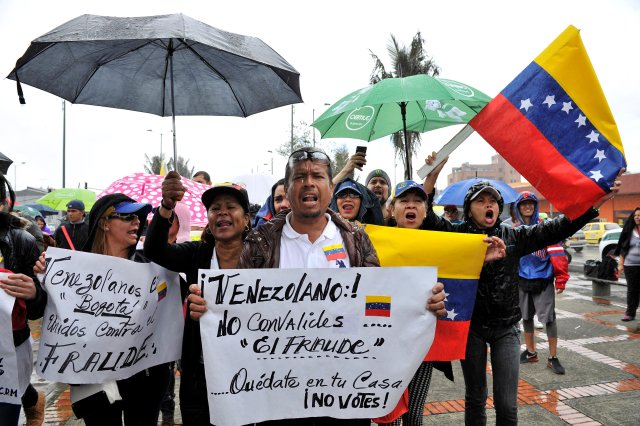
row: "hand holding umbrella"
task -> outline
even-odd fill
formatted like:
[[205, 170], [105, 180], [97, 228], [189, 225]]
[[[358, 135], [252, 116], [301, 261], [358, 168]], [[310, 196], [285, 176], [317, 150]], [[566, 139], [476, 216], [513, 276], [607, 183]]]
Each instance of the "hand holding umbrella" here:
[[[161, 206], [165, 210], [173, 210], [177, 202], [182, 200], [186, 191], [186, 187], [182, 184], [181, 177], [176, 171], [170, 171], [166, 176], [162, 184], [162, 197]], [[166, 216], [161, 213], [162, 217]]]

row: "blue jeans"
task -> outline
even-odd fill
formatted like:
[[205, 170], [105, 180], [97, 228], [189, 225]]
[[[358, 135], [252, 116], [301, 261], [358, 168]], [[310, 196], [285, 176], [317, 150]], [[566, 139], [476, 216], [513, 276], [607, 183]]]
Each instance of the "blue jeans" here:
[[496, 414], [496, 425], [517, 425], [517, 394], [519, 367], [519, 355], [520, 343], [516, 327], [512, 326], [495, 328], [489, 328], [471, 324], [469, 332], [466, 351], [466, 359], [461, 361], [465, 384], [465, 425], [486, 425], [486, 411], [485, 407], [488, 393], [486, 373], [487, 353], [487, 344], [491, 350], [491, 360], [493, 380], [493, 395]]

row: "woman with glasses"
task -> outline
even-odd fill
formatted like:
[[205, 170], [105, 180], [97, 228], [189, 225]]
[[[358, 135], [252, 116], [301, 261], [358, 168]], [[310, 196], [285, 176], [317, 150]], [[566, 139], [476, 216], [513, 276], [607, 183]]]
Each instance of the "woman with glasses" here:
[[335, 185], [333, 197], [330, 208], [339, 213], [342, 218], [352, 222], [356, 221], [362, 224], [367, 224], [384, 225], [383, 213], [377, 196], [367, 188], [350, 178], [346, 178]]
[[[175, 219], [174, 209], [177, 201], [181, 199], [185, 190], [176, 171], [168, 173], [162, 185], [162, 199], [161, 206], [149, 225], [144, 246], [144, 253], [151, 260], [169, 269], [187, 274], [187, 283], [198, 283], [198, 269], [229, 269], [236, 268], [242, 251], [244, 238], [250, 230], [249, 202], [246, 190], [234, 184], [214, 187], [203, 192], [202, 201], [208, 212], [208, 223], [203, 233], [201, 241], [176, 244], [168, 244], [168, 232]], [[184, 425], [209, 425], [209, 412], [199, 324], [187, 315], [185, 322], [181, 364], [180, 406]], [[187, 293], [186, 282], [182, 289], [183, 298]]]
[[[170, 377], [169, 363], [164, 363], [144, 370], [126, 379], [100, 384], [71, 385], [72, 408], [76, 417], [82, 418], [86, 425], [121, 425], [124, 413], [124, 425], [156, 425], [163, 396]], [[123, 194], [116, 193], [107, 195], [99, 199], [92, 208], [88, 218], [88, 238], [81, 250], [86, 252], [117, 257], [143, 263], [148, 261], [135, 249], [147, 216], [151, 209], [151, 205], [137, 202]], [[43, 272], [45, 268], [43, 255], [35, 267], [36, 272]]]

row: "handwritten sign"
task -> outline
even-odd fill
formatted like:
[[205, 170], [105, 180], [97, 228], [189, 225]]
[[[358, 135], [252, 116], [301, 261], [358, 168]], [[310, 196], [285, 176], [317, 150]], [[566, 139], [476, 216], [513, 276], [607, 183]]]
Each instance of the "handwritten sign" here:
[[137, 263], [126, 259], [61, 249], [50, 248], [47, 252], [47, 267], [42, 282], [49, 295], [42, 326], [42, 333], [36, 366], [38, 374], [49, 380], [67, 383], [102, 383], [106, 381], [123, 379], [152, 366], [178, 359], [180, 355], [184, 321], [180, 296], [178, 274], [153, 263]]
[[[0, 389], [0, 402], [12, 404], [21, 404], [21, 398], [23, 391], [19, 390], [16, 353], [13, 339], [11, 314], [14, 306], [15, 298], [7, 294], [4, 290], [0, 290]], [[0, 278], [5, 278], [8, 274], [4, 273], [0, 273]]]
[[211, 424], [238, 425], [268, 420], [325, 416], [340, 418], [371, 418], [385, 415], [394, 408], [433, 341], [436, 317], [426, 309], [426, 302], [436, 281], [436, 267], [400, 267], [396, 268], [214, 270], [200, 270], [200, 282], [209, 309], [200, 321]]

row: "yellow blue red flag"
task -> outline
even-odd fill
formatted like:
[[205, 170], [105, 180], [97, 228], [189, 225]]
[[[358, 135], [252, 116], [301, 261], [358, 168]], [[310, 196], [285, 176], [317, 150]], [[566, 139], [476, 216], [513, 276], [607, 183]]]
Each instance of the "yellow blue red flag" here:
[[447, 316], [437, 320], [434, 341], [425, 359], [443, 361], [464, 359], [468, 332], [475, 301], [478, 281], [483, 264], [486, 251], [486, 244], [482, 242], [484, 235], [441, 232], [405, 229], [371, 225], [367, 225], [365, 229], [376, 249], [381, 266], [436, 266], [438, 270], [438, 280], [444, 284], [446, 297], [445, 302]]
[[570, 26], [557, 38], [469, 123], [500, 154], [559, 210], [572, 219], [578, 217], [610, 190], [620, 169], [626, 166], [623, 146], [616, 124], [578, 31], [575, 27]]

